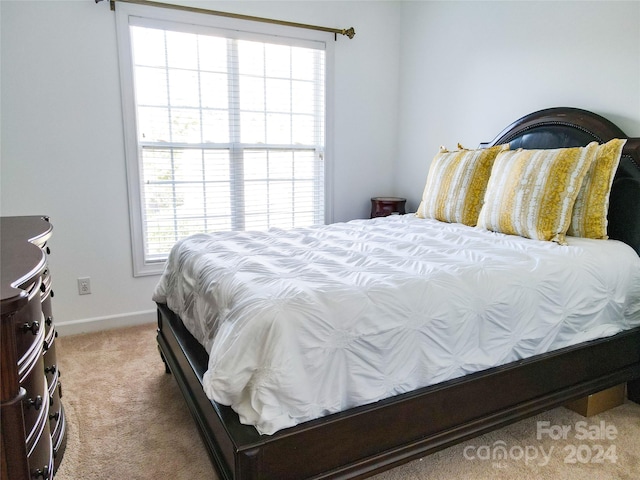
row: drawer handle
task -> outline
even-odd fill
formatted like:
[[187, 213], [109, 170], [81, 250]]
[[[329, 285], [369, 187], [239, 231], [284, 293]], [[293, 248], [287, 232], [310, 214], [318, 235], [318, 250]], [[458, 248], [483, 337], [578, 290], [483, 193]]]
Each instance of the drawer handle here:
[[44, 369], [45, 373], [55, 374], [57, 370], [57, 366], [55, 364], [48, 367], [47, 367]]
[[40, 287], [41, 292], [45, 293], [43, 292], [45, 292], [47, 287], [46, 286], [45, 284], [41, 284]]
[[55, 291], [51, 290], [50, 295], [53, 299], [54, 296], [54, 292]]
[[35, 336], [39, 333], [40, 327], [40, 323], [37, 321], [33, 321], [31, 324], [27, 323], [24, 324], [22, 328], [24, 334], [30, 331]]
[[47, 326], [51, 326], [53, 322], [53, 320], [52, 316], [47, 316], [47, 317], [45, 321], [45, 322]]
[[49, 420], [53, 420], [58, 421], [59, 419], [60, 413], [59, 411], [54, 414], [50, 414], [49, 416]]
[[49, 477], [49, 466], [45, 466], [41, 469], [36, 470], [32, 475], [32, 478], [42, 478], [44, 479]]
[[36, 400], [32, 399], [31, 398], [27, 399], [27, 408], [35, 407], [35, 410], [39, 410], [42, 407], [43, 401], [42, 395], [38, 395], [35, 399]]

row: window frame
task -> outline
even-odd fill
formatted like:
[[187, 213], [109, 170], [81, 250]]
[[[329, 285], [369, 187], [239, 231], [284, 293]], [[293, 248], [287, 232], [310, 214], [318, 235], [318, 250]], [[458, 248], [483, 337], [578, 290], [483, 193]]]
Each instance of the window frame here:
[[334, 58], [333, 39], [328, 40], [326, 33], [280, 25], [268, 24], [191, 12], [134, 4], [119, 3], [116, 10], [116, 26], [120, 75], [126, 171], [128, 191], [128, 203], [134, 277], [161, 274], [164, 270], [166, 259], [145, 260], [145, 238], [142, 194], [140, 186], [141, 170], [140, 152], [141, 146], [137, 137], [137, 125], [134, 80], [134, 71], [130, 32], [130, 17], [139, 17], [142, 22], [151, 24], [181, 24], [185, 30], [196, 33], [205, 28], [208, 32], [212, 29], [223, 30], [228, 37], [265, 40], [265, 36], [274, 43], [281, 43], [291, 45], [302, 45], [311, 42], [324, 44], [325, 58], [325, 137], [324, 160], [324, 223], [331, 223], [333, 218], [332, 163], [333, 126], [332, 122], [333, 88], [333, 70]]

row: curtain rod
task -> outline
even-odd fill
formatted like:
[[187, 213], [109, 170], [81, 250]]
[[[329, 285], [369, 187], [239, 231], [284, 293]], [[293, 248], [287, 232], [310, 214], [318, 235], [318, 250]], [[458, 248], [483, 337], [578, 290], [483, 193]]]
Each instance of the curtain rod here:
[[[116, 1], [135, 4], [173, 9], [192, 12], [220, 16], [237, 19], [288, 26], [334, 33], [334, 37], [337, 41], [337, 34], [345, 35], [351, 40], [355, 35], [355, 31], [353, 27], [346, 29], [338, 29], [273, 19], [219, 11], [179, 5], [143, 0], [110, 0], [110, 9], [115, 12], [115, 7]], [[95, 0], [96, 4], [104, 0]]]

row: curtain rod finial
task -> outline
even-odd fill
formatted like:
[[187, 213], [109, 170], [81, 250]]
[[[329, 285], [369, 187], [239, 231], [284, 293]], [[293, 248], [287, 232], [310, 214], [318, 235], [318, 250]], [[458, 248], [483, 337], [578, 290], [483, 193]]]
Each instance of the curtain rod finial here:
[[348, 36], [349, 39], [352, 39], [355, 35], [355, 30], [352, 26], [351, 28], [347, 29], [342, 32], [344, 35]]

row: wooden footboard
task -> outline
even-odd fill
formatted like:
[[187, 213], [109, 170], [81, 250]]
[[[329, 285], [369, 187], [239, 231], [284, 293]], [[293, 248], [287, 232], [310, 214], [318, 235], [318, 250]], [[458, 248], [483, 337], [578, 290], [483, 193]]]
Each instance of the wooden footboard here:
[[207, 353], [187, 331], [178, 317], [163, 304], [158, 306], [158, 343], [165, 361], [179, 384], [213, 462], [222, 479], [345, 478], [363, 478], [505, 425], [623, 382], [630, 382], [629, 396], [637, 401], [640, 388], [640, 328], [477, 373], [285, 429], [271, 436], [259, 435], [253, 427], [240, 424], [238, 416], [229, 408], [210, 401], [202, 391], [201, 380], [207, 366]]

